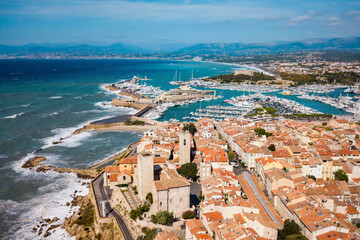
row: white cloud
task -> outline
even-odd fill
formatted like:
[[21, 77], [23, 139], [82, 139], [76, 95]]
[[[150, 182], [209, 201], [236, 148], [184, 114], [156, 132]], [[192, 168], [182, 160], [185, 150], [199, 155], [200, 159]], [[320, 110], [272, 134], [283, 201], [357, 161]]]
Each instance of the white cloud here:
[[52, 1], [39, 0], [25, 4], [18, 3], [18, 6], [10, 8], [0, 8], [0, 14], [7, 15], [26, 15], [57, 16], [96, 17], [132, 20], [136, 19], [149, 20], [189, 20], [193, 21], [210, 20], [216, 21], [227, 20], [252, 19], [272, 19], [287, 18], [291, 16], [292, 12], [288, 10], [282, 10], [278, 8], [271, 9], [264, 7], [254, 7], [250, 4], [233, 2], [203, 4], [190, 3], [190, 0], [179, 1], [175, 4], [162, 2], [150, 2], [136, 1], [138, 2], [126, 1], [106, 0], [102, 1], [82, 0], [73, 1], [67, 0], [62, 1], [58, 0]]
[[331, 17], [330, 18], [329, 16], [328, 21], [338, 21], [341, 19], [339, 17], [335, 16]]
[[286, 25], [291, 26], [297, 25], [298, 23], [308, 20], [312, 19], [312, 17], [308, 15], [302, 15], [304, 16], [299, 16], [291, 18], [286, 22]]
[[311, 17], [307, 15], [303, 15], [305, 16], [300, 16], [290, 19], [291, 22], [299, 22], [311, 19]]
[[356, 10], [352, 10], [354, 11], [349, 11], [345, 14], [354, 20], [359, 21], [360, 21], [360, 11]]

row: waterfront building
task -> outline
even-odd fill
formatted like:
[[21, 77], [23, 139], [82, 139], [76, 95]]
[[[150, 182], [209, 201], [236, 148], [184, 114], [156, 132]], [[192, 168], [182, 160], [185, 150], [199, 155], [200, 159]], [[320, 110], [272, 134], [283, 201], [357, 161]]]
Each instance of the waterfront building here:
[[163, 93], [155, 98], [156, 103], [157, 102], [174, 102], [179, 101], [190, 100], [198, 98], [216, 98], [216, 91], [214, 90], [203, 90], [205, 91], [194, 89], [187, 85], [183, 85], [176, 89], [171, 89], [170, 91]]

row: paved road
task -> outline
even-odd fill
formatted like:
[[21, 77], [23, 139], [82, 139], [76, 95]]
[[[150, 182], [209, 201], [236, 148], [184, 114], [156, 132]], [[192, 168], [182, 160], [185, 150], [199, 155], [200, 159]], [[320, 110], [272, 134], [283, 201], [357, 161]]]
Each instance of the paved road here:
[[267, 205], [264, 200], [261, 196], [249, 173], [247, 172], [243, 172], [243, 176], [245, 177], [245, 181], [246, 180], [253, 191], [256, 197], [267, 213], [274, 222], [278, 224], [279, 228], [282, 228], [282, 226], [278, 219], [275, 216], [271, 211]]
[[129, 158], [137, 154], [137, 146], [139, 142], [140, 141], [138, 141], [134, 143], [129, 146], [132, 151], [131, 150], [130, 154], [126, 157]]
[[193, 206], [198, 207], [200, 203], [200, 199], [199, 198], [201, 191], [201, 184], [196, 182], [191, 182], [190, 185], [190, 200], [191, 206]]
[[[121, 216], [111, 207], [110, 202], [110, 198], [108, 192], [106, 192], [106, 190], [103, 186], [103, 175], [101, 175], [93, 181], [93, 187], [99, 211], [99, 215], [103, 217], [108, 217], [109, 215], [115, 217], [116, 221], [117, 221], [126, 240], [133, 240], [132, 236], [131, 236], [130, 232]], [[103, 200], [105, 203], [105, 211], [103, 211], [102, 202]]]

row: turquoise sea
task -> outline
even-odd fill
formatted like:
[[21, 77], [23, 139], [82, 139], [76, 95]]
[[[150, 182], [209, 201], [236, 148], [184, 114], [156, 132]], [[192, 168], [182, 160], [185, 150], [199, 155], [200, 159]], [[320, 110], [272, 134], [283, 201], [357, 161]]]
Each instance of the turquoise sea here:
[[[162, 87], [165, 91], [173, 87], [167, 83], [171, 81], [176, 70], [181, 73], [183, 80], [189, 79], [193, 69], [195, 77], [200, 77], [233, 72], [236, 67], [222, 64], [145, 60], [0, 60], [0, 215], [2, 222], [0, 226], [0, 239], [41, 239], [41, 235], [32, 230], [42, 218], [48, 218], [59, 217], [62, 221], [72, 210], [66, 206], [66, 202], [70, 202], [75, 190], [80, 191], [76, 194], [87, 194], [87, 187], [81, 184], [85, 181], [77, 179], [74, 174], [60, 174], [51, 172], [43, 173], [36, 173], [20, 167], [24, 162], [34, 156], [45, 156], [50, 164], [59, 166], [85, 168], [124, 149], [130, 143], [140, 139], [139, 133], [123, 132], [84, 133], [66, 139], [63, 144], [53, 145], [53, 141], [68, 136], [76, 129], [91, 121], [124, 114], [135, 113], [136, 111], [128, 108], [102, 107], [101, 102], [107, 102], [116, 97], [104, 89], [105, 83], [111, 83], [130, 78], [134, 75], [145, 76], [152, 79], [151, 84]], [[49, 239], [66, 239], [67, 235], [64, 230], [58, 229]]]
[[[181, 74], [181, 80], [189, 80], [192, 70], [195, 78], [230, 73], [242, 67], [231, 65], [202, 62], [187, 62], [148, 60], [0, 60], [0, 216], [2, 220], [0, 227], [0, 239], [42, 239], [33, 229], [42, 218], [58, 217], [62, 220], [73, 211], [65, 205], [72, 200], [71, 196], [76, 189], [78, 194], [87, 194], [87, 187], [74, 174], [37, 173], [21, 168], [22, 163], [35, 156], [45, 156], [49, 164], [58, 166], [86, 168], [122, 150], [130, 143], [141, 138], [138, 133], [124, 132], [83, 133], [66, 139], [63, 144], [53, 145], [52, 142], [71, 135], [74, 130], [92, 121], [118, 115], [136, 113], [133, 109], [125, 108], [105, 107], [100, 103], [109, 101], [116, 96], [103, 88], [108, 83], [113, 83], [136, 75], [153, 79], [146, 84], [161, 87], [164, 91], [176, 87], [169, 84], [173, 79], [175, 71]], [[168, 110], [160, 120], [180, 119], [199, 108], [204, 108], [208, 105], [219, 104], [225, 105], [224, 100], [244, 93], [226, 90], [217, 90], [217, 94], [224, 98], [175, 107]], [[335, 114], [344, 114], [344, 112], [324, 104], [302, 99], [298, 99], [294, 96], [275, 95], [292, 99], [323, 112]], [[68, 238], [64, 230], [58, 229], [48, 239], [64, 239]], [[338, 96], [342, 90], [337, 90], [332, 96]]]

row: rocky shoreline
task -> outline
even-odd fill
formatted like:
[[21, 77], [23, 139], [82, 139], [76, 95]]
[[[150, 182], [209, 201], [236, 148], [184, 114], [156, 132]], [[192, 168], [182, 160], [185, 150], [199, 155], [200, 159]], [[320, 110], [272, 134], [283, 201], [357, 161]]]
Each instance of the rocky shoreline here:
[[46, 160], [46, 158], [42, 156], [38, 156], [29, 160], [22, 165], [22, 168], [26, 168], [37, 172], [41, 172], [54, 171], [60, 173], [73, 173], [77, 174], [77, 177], [84, 179], [91, 179], [97, 176], [99, 172], [97, 170], [91, 169], [83, 169], [67, 168], [54, 166], [44, 165], [41, 163]]

